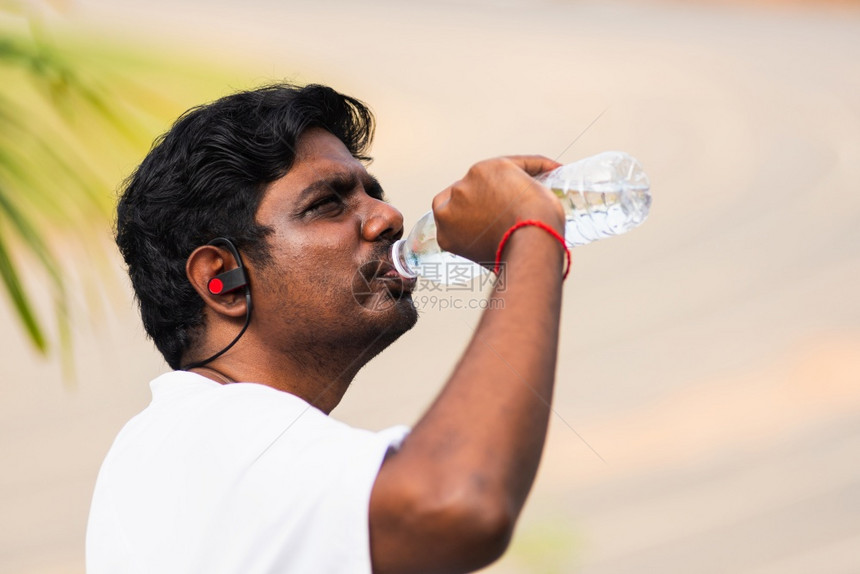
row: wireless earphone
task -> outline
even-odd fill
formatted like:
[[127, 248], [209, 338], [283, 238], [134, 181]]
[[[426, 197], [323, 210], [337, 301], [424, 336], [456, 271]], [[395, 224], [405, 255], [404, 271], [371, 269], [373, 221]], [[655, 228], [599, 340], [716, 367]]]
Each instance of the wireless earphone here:
[[237, 267], [233, 269], [219, 274], [209, 280], [207, 286], [210, 293], [216, 295], [229, 293], [247, 285], [247, 280], [245, 275], [243, 262], [239, 253], [232, 241], [226, 238], [220, 237], [209, 242], [209, 245], [221, 245], [231, 252], [236, 262]]
[[246, 317], [244, 325], [236, 337], [223, 349], [204, 360], [195, 362], [181, 367], [181, 371], [203, 366], [219, 357], [232, 348], [248, 328], [251, 320], [252, 309], [251, 292], [244, 269], [244, 265], [238, 250], [230, 239], [219, 237], [209, 242], [208, 245], [222, 246], [228, 250], [234, 257], [237, 267], [212, 277], [207, 283], [207, 290], [214, 295], [223, 295], [244, 287], [246, 302]]
[[216, 295], [228, 293], [245, 286], [247, 284], [243, 268], [239, 267], [220, 274], [210, 279], [207, 286], [210, 293]]

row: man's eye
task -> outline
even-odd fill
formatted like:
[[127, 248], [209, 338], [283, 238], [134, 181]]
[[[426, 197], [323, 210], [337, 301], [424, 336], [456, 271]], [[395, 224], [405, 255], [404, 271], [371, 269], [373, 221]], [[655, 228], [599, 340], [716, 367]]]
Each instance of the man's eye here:
[[324, 211], [334, 209], [339, 207], [341, 203], [340, 197], [336, 195], [330, 195], [324, 197], [317, 201], [307, 208], [306, 212], [312, 213], [313, 212]]

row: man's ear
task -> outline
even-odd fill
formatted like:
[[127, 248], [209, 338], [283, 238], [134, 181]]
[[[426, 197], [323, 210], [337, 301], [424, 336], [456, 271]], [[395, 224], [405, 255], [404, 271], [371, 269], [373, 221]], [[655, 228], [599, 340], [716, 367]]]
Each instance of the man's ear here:
[[[246, 305], [245, 288], [231, 289], [230, 281], [243, 273], [232, 254], [227, 250], [217, 246], [206, 244], [195, 249], [188, 258], [186, 264], [186, 275], [194, 288], [204, 301], [206, 305], [219, 314], [231, 317], [243, 317], [246, 313]], [[224, 278], [213, 281], [219, 274]], [[221, 275], [233, 271], [229, 276]]]

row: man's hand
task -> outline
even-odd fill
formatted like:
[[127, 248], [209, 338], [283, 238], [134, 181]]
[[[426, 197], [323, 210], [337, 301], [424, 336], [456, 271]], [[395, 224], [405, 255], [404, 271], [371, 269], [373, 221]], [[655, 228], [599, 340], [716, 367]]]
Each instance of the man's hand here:
[[510, 156], [482, 161], [472, 166], [464, 177], [438, 194], [433, 201], [433, 209], [437, 227], [437, 239], [441, 248], [480, 263], [489, 264], [493, 262], [498, 244], [506, 230], [519, 221], [537, 218], [563, 234], [564, 220], [564, 211], [558, 199], [545, 187], [534, 181], [533, 176], [555, 169], [561, 164], [541, 156]]

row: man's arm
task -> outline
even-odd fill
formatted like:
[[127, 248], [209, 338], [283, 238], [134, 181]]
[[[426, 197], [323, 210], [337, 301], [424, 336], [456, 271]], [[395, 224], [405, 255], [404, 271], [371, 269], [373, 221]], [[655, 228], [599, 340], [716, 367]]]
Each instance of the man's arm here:
[[[561, 294], [563, 250], [559, 242], [543, 229], [525, 226], [511, 236], [502, 255], [506, 276], [505, 289], [491, 294], [502, 305], [485, 311], [471, 341], [446, 386], [396, 454], [390, 455], [382, 465], [372, 493], [370, 508], [371, 545], [374, 573], [417, 572], [469, 572], [496, 560], [504, 551], [535, 476], [547, 430], [556, 361]], [[537, 218], [563, 233], [564, 213], [557, 199], [529, 176], [558, 166], [545, 158], [519, 157], [490, 160], [474, 166], [464, 179], [442, 192], [434, 202], [440, 244], [446, 249], [479, 261], [492, 261], [501, 236], [514, 222]]]

